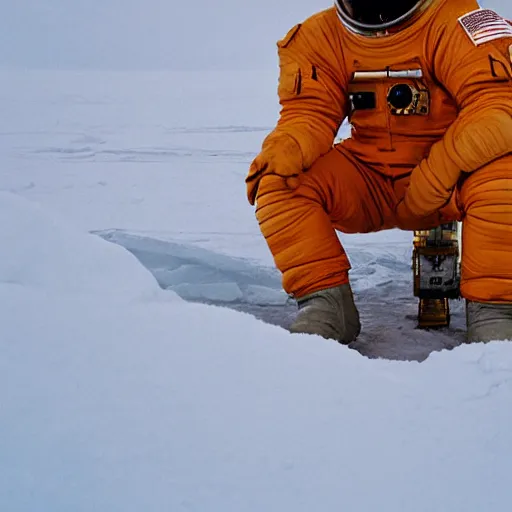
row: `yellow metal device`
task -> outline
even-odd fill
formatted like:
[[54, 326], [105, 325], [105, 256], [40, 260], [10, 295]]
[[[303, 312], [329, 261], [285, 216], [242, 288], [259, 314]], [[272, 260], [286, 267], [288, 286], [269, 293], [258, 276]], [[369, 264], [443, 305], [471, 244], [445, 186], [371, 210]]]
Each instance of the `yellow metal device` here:
[[452, 222], [433, 229], [414, 232], [413, 253], [414, 295], [419, 298], [418, 315], [418, 328], [426, 328], [443, 327], [448, 326], [450, 322], [449, 299], [455, 299], [460, 297], [459, 287], [460, 283], [460, 258], [459, 227], [457, 222]]

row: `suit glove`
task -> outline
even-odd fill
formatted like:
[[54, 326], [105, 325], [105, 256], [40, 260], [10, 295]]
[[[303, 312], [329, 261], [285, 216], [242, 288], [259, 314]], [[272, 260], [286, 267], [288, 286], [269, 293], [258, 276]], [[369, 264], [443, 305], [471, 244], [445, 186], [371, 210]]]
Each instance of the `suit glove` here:
[[415, 230], [430, 229], [438, 226], [443, 223], [439, 212], [435, 212], [425, 217], [420, 217], [414, 214], [407, 206], [404, 200], [401, 200], [397, 205], [395, 211], [395, 219], [397, 227], [403, 230], [408, 230], [412, 231]]
[[299, 145], [293, 138], [286, 134], [277, 135], [273, 133], [264, 141], [262, 150], [252, 163], [245, 181], [247, 189], [247, 197], [250, 204], [254, 205], [256, 200], [258, 188], [261, 178], [266, 175], [275, 175], [280, 177], [284, 180], [286, 187], [292, 190], [297, 188], [300, 184], [303, 170], [303, 156]]
[[395, 211], [395, 219], [397, 227], [403, 230], [415, 230], [430, 229], [449, 222], [457, 221], [461, 221], [463, 216], [462, 211], [458, 204], [458, 195], [456, 191], [451, 194], [449, 202], [440, 209], [432, 213], [425, 216], [419, 216], [413, 212], [407, 205], [407, 192], [406, 198], [401, 200], [397, 205]]

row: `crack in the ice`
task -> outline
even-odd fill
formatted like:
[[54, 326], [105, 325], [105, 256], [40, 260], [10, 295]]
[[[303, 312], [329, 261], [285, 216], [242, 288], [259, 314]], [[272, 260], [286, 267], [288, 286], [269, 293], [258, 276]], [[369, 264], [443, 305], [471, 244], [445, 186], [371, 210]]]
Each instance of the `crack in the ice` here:
[[[265, 267], [248, 259], [231, 257], [181, 241], [170, 241], [118, 230], [96, 232], [105, 239], [123, 246], [135, 255], [152, 273], [163, 288], [170, 288], [187, 300], [226, 307], [251, 314], [267, 323], [287, 328], [297, 313], [297, 305], [282, 291], [280, 274], [273, 268]], [[379, 267], [380, 258], [370, 257], [369, 251], [358, 248], [351, 248], [353, 267], [358, 269], [357, 275], [353, 276], [356, 304], [359, 310], [363, 329], [361, 335], [350, 347], [371, 358], [424, 361], [434, 351], [453, 348], [463, 343], [465, 332], [463, 328], [464, 318], [462, 304], [455, 302], [452, 308], [452, 327], [433, 331], [417, 330], [417, 300], [412, 293], [412, 276], [408, 262], [386, 257], [382, 259], [385, 264]], [[371, 281], [363, 278], [365, 269], [375, 271]]]

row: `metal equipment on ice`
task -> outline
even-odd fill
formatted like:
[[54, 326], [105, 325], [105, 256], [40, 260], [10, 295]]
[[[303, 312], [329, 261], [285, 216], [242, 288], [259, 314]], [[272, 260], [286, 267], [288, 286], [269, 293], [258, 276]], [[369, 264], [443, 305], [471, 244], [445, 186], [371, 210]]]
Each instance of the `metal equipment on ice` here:
[[460, 283], [460, 262], [459, 223], [451, 222], [429, 230], [414, 231], [413, 252], [414, 295], [419, 297], [418, 318], [418, 328], [444, 327], [450, 324], [449, 299], [455, 299], [460, 297], [459, 287]]

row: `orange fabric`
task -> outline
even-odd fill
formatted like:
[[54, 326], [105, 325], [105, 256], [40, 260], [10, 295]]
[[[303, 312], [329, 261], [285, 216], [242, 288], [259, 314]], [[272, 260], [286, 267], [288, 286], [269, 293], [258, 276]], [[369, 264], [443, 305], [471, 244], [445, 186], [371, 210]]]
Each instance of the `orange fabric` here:
[[303, 164], [302, 155], [299, 147], [296, 141], [291, 137], [284, 136], [280, 137], [273, 136], [264, 142], [261, 153], [256, 157], [252, 163], [246, 180], [247, 188], [247, 196], [251, 206], [255, 203], [259, 180], [263, 174], [273, 174], [283, 179], [288, 187], [292, 189], [299, 187]]
[[[512, 151], [512, 67], [509, 49], [512, 44], [512, 36], [476, 47], [459, 27], [454, 26], [437, 35], [438, 45], [432, 61], [437, 77], [455, 100], [459, 111], [457, 118], [449, 128], [443, 138], [430, 149], [430, 153], [413, 172], [410, 191], [406, 196], [405, 201], [409, 209], [416, 214], [425, 214], [433, 211], [446, 202], [462, 171], [472, 172]], [[454, 24], [463, 11], [454, 3], [448, 12]]]
[[467, 176], [461, 187], [460, 200], [464, 210], [462, 254], [462, 270], [461, 293], [468, 299], [486, 302], [512, 302], [512, 154]]
[[[333, 8], [317, 14], [292, 29], [278, 45], [280, 64], [279, 98], [282, 108], [277, 126], [266, 138], [262, 152], [252, 165], [248, 180], [248, 196], [253, 198], [257, 193], [258, 218], [278, 266], [284, 275], [285, 289], [299, 296], [346, 277], [348, 262], [333, 230], [361, 232], [395, 226], [410, 229], [420, 226], [428, 215], [438, 218], [442, 206], [453, 212], [458, 205], [465, 217], [464, 237], [469, 241], [463, 253], [463, 293], [474, 298], [492, 297], [496, 300], [512, 300], [509, 290], [512, 279], [500, 262], [502, 253], [512, 262], [512, 246], [503, 245], [504, 230], [492, 223], [512, 227], [512, 212], [498, 206], [507, 193], [498, 194], [496, 183], [502, 188], [511, 189], [512, 167], [509, 156], [512, 150], [512, 71], [509, 53], [512, 37], [505, 37], [475, 46], [458, 21], [459, 16], [480, 8], [475, 0], [434, 0], [431, 6], [411, 25], [397, 33], [380, 38], [370, 38], [354, 34], [344, 27]], [[398, 83], [408, 83], [428, 92], [430, 112], [426, 115], [393, 115], [388, 107], [387, 96], [391, 86]], [[354, 73], [385, 70], [400, 71], [421, 68], [423, 77], [356, 81]], [[375, 108], [352, 111], [349, 96], [362, 91], [374, 93]], [[351, 137], [343, 142], [338, 150], [329, 152], [338, 129], [347, 117], [352, 126]], [[486, 229], [486, 257], [467, 255], [468, 251], [481, 251], [479, 230]], [[359, 215], [349, 215], [350, 221], [339, 212], [347, 205], [357, 209]], [[399, 178], [410, 186], [390, 192], [389, 183], [398, 184]], [[457, 196], [457, 186], [474, 171], [464, 183], [466, 188]], [[485, 198], [488, 203], [483, 209], [477, 197]], [[302, 178], [302, 184], [293, 192], [299, 181], [290, 178]], [[388, 219], [379, 228], [378, 218]], [[483, 181], [476, 177], [482, 173], [487, 177]], [[492, 290], [483, 292], [488, 283]]]
[[[258, 180], [264, 174], [275, 174], [283, 176], [300, 176], [301, 171], [310, 167], [320, 155], [324, 154], [331, 148], [336, 134], [347, 111], [347, 75], [341, 78], [332, 76], [333, 70], [341, 67], [336, 64], [336, 59], [324, 60], [321, 55], [322, 47], [318, 53], [308, 51], [317, 29], [331, 31], [324, 34], [324, 41], [331, 37], [335, 39], [340, 23], [333, 8], [326, 18], [326, 27], [316, 25], [316, 18], [312, 18], [313, 31], [304, 31], [299, 24], [292, 29], [282, 41], [278, 42], [280, 62], [280, 75], [278, 93], [283, 106], [278, 124], [271, 134], [265, 139], [261, 153], [252, 164], [246, 181], [248, 198], [251, 205], [258, 186]], [[288, 138], [298, 145], [299, 158], [294, 158], [292, 162], [287, 161], [281, 146], [289, 148]], [[268, 162], [283, 162], [281, 166], [268, 165]]]
[[[267, 175], [262, 178], [259, 189], [256, 214], [262, 231], [273, 254], [277, 266], [283, 274], [283, 287], [287, 292], [300, 297], [318, 290], [339, 285], [348, 281], [349, 261], [334, 229], [347, 233], [363, 233], [396, 227], [395, 206], [403, 197], [409, 178], [396, 179], [377, 173], [355, 159], [340, 145], [321, 157], [303, 176], [301, 184], [296, 190], [290, 190], [279, 176]], [[442, 220], [438, 212], [426, 218], [416, 220], [413, 227], [417, 229], [437, 226]], [[453, 211], [444, 215], [445, 220], [453, 219]]]

